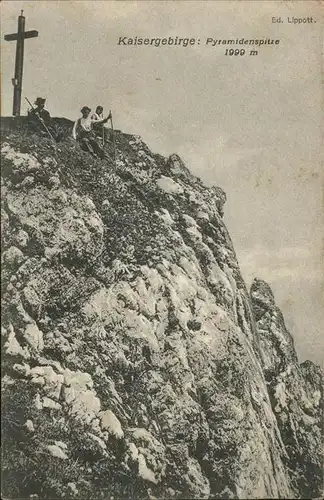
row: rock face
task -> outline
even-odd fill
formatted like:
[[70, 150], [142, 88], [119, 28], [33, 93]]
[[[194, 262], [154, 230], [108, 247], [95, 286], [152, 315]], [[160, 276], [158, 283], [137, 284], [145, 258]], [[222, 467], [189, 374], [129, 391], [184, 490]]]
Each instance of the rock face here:
[[55, 148], [46, 138], [30, 134], [22, 124], [18, 130], [8, 119], [3, 134], [2, 154], [3, 322], [3, 493], [6, 498], [21, 498], [36, 494], [40, 498], [309, 498], [321, 496], [321, 437], [322, 371], [311, 362], [298, 363], [293, 342], [267, 283], [254, 281], [249, 295], [240, 273], [232, 243], [222, 219], [225, 194], [220, 188], [207, 188], [189, 172], [177, 154], [167, 159], [152, 153], [139, 137], [116, 133], [117, 161], [95, 160], [67, 138]]
[[322, 456], [319, 450], [321, 443], [321, 433], [323, 429], [323, 375], [318, 367], [308, 360], [299, 365], [291, 336], [286, 329], [281, 311], [276, 307], [271, 289], [264, 281], [254, 280], [251, 289], [251, 298], [257, 322], [257, 328], [260, 340], [260, 350], [265, 377], [272, 406], [288, 456], [286, 463], [290, 473], [292, 483], [302, 498], [321, 497], [321, 486], [323, 482], [323, 468]]

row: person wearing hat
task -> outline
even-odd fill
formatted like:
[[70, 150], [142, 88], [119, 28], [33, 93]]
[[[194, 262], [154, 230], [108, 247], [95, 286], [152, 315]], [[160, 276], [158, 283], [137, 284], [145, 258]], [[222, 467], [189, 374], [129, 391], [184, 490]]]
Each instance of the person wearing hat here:
[[94, 132], [93, 127], [94, 121], [98, 124], [103, 124], [108, 121], [108, 117], [99, 120], [95, 120], [90, 117], [91, 108], [84, 106], [81, 110], [82, 117], [78, 118], [75, 122], [73, 128], [72, 134], [74, 139], [78, 141], [83, 149], [88, 151], [95, 156], [99, 156], [100, 158], [104, 158], [105, 154], [104, 150], [102, 149], [97, 140]]
[[28, 116], [32, 121], [39, 122], [39, 117], [43, 120], [45, 124], [49, 123], [51, 119], [50, 113], [45, 109], [45, 105], [46, 99], [39, 97], [38, 96], [34, 104], [35, 104], [36, 107], [31, 109], [32, 110], [28, 110]]
[[37, 107], [34, 107], [28, 111], [28, 116], [30, 127], [34, 132], [38, 133], [43, 136], [48, 136], [48, 132], [56, 142], [61, 141], [64, 135], [62, 128], [51, 120], [50, 113], [45, 109], [45, 105], [46, 99], [38, 96], [34, 104]]

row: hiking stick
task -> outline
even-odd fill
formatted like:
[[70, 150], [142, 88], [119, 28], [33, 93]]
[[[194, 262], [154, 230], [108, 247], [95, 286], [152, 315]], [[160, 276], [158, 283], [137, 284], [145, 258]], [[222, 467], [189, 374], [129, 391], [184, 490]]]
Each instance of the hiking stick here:
[[[35, 113], [35, 114], [41, 123], [52, 140], [56, 143], [56, 142], [53, 136], [52, 135], [44, 122], [44, 120], [38, 115], [40, 114]], [[25, 97], [26, 100], [30, 106], [33, 110], [35, 109], [31, 103], [28, 99], [29, 98]]]
[[116, 151], [115, 142], [114, 131], [112, 118], [111, 109], [110, 112], [110, 118], [111, 124], [112, 136], [114, 152], [114, 157], [115, 165], [116, 167]]

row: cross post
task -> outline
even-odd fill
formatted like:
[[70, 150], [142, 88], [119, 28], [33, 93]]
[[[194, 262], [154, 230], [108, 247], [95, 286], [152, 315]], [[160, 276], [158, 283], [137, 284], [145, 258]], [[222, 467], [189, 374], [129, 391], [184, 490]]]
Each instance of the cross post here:
[[25, 38], [29, 38], [38, 37], [38, 31], [34, 30], [29, 31], [25, 32], [25, 18], [23, 15], [23, 11], [21, 11], [21, 14], [18, 18], [18, 28], [17, 33], [7, 35], [3, 36], [6, 41], [17, 41], [16, 47], [15, 70], [15, 74], [12, 83], [14, 87], [13, 104], [13, 116], [20, 116], [21, 100], [22, 87], [23, 71], [24, 49], [24, 42]]

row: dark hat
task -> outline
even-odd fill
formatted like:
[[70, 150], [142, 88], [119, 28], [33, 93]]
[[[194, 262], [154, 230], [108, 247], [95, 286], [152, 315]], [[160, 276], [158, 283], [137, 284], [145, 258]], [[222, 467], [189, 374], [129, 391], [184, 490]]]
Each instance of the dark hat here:
[[92, 109], [87, 106], [83, 106], [85, 107], [82, 107], [81, 112], [82, 113], [86, 111], [89, 111], [90, 113], [91, 110]]
[[37, 99], [36, 99], [34, 104], [38, 105], [39, 104], [45, 104], [46, 100], [46, 99], [41, 97], [37, 97]]

